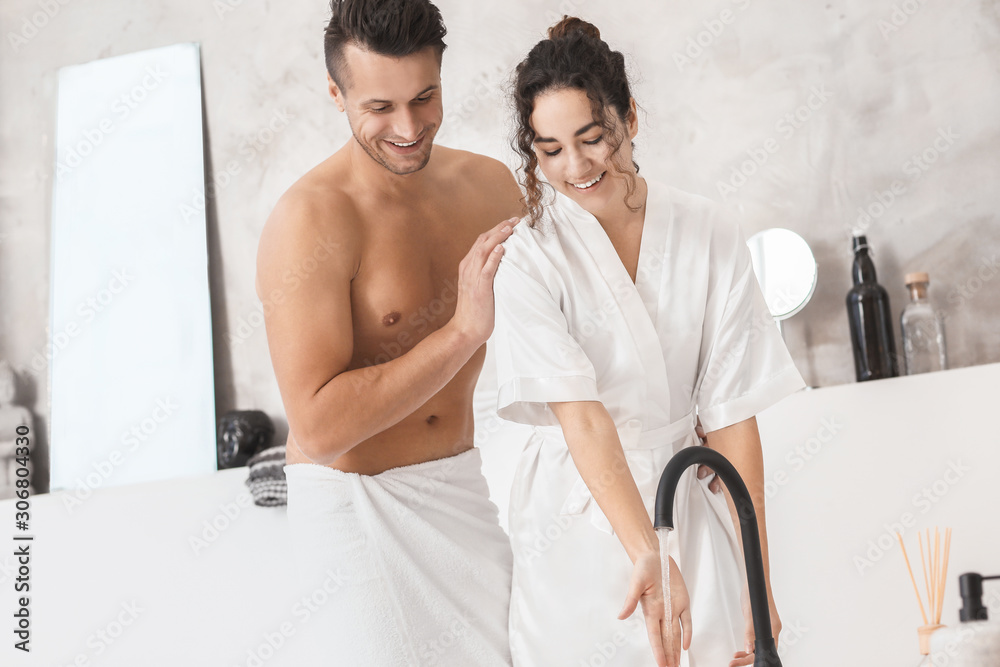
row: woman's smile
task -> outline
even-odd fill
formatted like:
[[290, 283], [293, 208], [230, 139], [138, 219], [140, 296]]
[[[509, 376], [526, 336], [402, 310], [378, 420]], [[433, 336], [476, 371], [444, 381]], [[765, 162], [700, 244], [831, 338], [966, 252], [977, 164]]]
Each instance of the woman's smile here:
[[591, 192], [597, 189], [602, 182], [607, 172], [605, 171], [596, 177], [588, 181], [574, 183], [572, 182], [567, 182], [576, 190], [582, 192]]

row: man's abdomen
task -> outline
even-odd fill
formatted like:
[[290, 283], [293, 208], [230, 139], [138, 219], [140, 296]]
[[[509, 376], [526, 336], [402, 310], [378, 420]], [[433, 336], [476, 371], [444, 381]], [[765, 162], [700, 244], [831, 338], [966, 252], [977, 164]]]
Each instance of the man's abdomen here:
[[440, 410], [435, 410], [429, 401], [425, 406], [391, 428], [361, 443], [330, 466], [348, 472], [373, 475], [393, 468], [450, 457], [468, 450], [473, 446], [474, 429], [471, 405], [460, 413], [453, 406]]
[[[472, 390], [449, 385], [413, 413], [392, 427], [360, 443], [328, 466], [346, 472], [373, 475], [393, 468], [450, 457], [471, 449], [474, 441], [474, 419], [472, 407]], [[299, 450], [290, 437], [286, 452], [286, 463], [311, 463]], [[457, 376], [452, 384], [459, 384]]]

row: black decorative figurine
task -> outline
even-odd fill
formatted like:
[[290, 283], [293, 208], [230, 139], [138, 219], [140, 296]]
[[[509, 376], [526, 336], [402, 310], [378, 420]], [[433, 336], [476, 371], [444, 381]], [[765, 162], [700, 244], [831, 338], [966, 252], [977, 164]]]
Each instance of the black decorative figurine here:
[[275, 432], [274, 427], [270, 419], [264, 412], [256, 410], [232, 411], [225, 414], [219, 421], [219, 429], [217, 445], [218, 469], [226, 469], [244, 466], [254, 454], [269, 447]]

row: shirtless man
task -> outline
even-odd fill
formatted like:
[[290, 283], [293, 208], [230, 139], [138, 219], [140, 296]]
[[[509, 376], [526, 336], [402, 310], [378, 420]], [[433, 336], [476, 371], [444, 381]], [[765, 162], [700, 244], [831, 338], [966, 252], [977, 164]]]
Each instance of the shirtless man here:
[[[478, 451], [473, 449], [473, 393], [493, 326], [493, 278], [506, 240], [523, 209], [522, 194], [506, 165], [486, 157], [432, 144], [443, 117], [440, 71], [445, 30], [439, 11], [427, 0], [334, 0], [325, 39], [329, 92], [350, 125], [354, 139], [302, 177], [279, 199], [262, 232], [257, 259], [257, 295], [272, 307], [265, 320], [269, 349], [290, 429], [287, 445], [288, 512], [299, 563], [339, 572], [349, 581], [335, 598], [334, 625], [326, 627], [331, 655], [350, 665], [441, 664], [508, 665], [507, 625], [510, 567], [509, 544], [488, 496]], [[434, 641], [449, 632], [458, 636], [455, 642]], [[290, 279], [292, 266], [307, 277]]]

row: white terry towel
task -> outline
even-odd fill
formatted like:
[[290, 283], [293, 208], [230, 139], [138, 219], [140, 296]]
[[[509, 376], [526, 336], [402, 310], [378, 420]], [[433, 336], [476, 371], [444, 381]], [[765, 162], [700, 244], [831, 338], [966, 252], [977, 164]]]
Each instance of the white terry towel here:
[[318, 660], [311, 664], [362, 667], [426, 666], [485, 667], [510, 664], [508, 621], [512, 560], [509, 540], [498, 524], [498, 510], [489, 498], [478, 449], [471, 449], [455, 456], [393, 469], [371, 476], [347, 473], [316, 464], [291, 464], [284, 467], [288, 485], [288, 515], [301, 583], [321, 587], [333, 580], [335, 590], [318, 598], [324, 601], [321, 618], [310, 622], [310, 651]]

